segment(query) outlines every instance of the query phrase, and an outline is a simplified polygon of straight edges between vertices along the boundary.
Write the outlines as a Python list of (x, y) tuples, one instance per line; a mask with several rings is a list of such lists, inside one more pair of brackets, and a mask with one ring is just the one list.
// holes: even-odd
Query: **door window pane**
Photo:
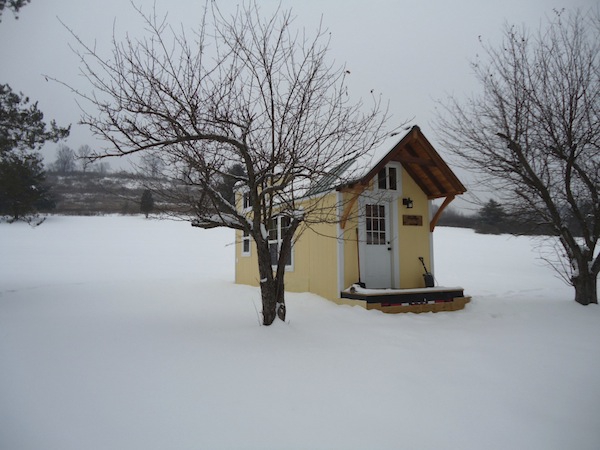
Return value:
[(366, 205), (365, 212), (366, 240), (367, 245), (385, 245), (386, 243), (385, 209), (385, 205)]

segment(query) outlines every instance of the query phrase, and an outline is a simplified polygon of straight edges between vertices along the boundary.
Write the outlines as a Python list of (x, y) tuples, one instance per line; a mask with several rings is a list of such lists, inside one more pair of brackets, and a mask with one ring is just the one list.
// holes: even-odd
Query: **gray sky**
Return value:
[[(436, 102), (452, 94), (460, 98), (478, 90), (468, 64), (480, 50), (479, 38), (493, 44), (500, 43), (502, 27), (506, 22), (536, 29), (544, 17), (552, 14), (553, 8), (579, 8), (586, 10), (599, 4), (598, 0), (307, 0), (301, 1), (280, 0), (284, 9), (292, 8), (297, 18), (295, 24), (298, 28), (314, 29), (322, 16), (324, 25), (331, 31), (330, 57), (350, 70), (350, 95), (356, 98), (367, 97), (371, 89), (382, 93), (384, 99), (389, 99), (393, 120), (400, 123), (412, 117), (444, 157), (444, 150), (437, 146), (433, 124)], [(122, 0), (33, 0), (20, 12), (18, 21), (14, 19), (11, 12), (4, 12), (0, 28), (0, 81), (36, 100), (46, 119), (56, 119), (60, 125), (73, 124), (71, 135), (65, 143), (75, 150), (82, 144), (97, 145), (88, 130), (78, 125), (79, 111), (72, 94), (62, 86), (45, 80), (43, 75), (47, 74), (84, 89), (86, 85), (78, 74), (78, 61), (69, 48), (73, 40), (58, 18), (70, 27), (86, 42), (95, 42), (102, 53), (108, 54), (114, 24), (118, 33), (127, 31), (132, 36), (141, 35), (141, 24), (129, 2)], [(159, 13), (168, 12), (170, 23), (190, 28), (199, 22), (204, 0), (134, 0), (147, 11), (155, 1)], [(222, 12), (233, 11), (238, 1), (217, 0)], [(279, 5), (279, 0), (256, 0), (267, 12)], [(48, 162), (54, 160), (56, 143), (43, 148)], [(111, 160), (111, 167), (122, 165)]]

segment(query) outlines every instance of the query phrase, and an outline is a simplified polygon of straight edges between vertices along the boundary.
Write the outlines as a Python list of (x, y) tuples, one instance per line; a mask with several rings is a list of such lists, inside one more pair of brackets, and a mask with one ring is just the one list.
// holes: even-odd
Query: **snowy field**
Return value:
[(288, 294), (288, 323), (259, 327), (259, 292), (254, 288), (233, 284), (233, 234), (227, 230), (198, 230), (183, 222), (148, 220), (138, 217), (52, 217), (36, 229), (24, 224), (0, 224), (0, 450), (213, 449), (316, 449), (599, 450), (600, 444), (600, 307), (575, 305), (572, 290), (536, 261), (531, 239), (476, 235), (470, 230), (438, 228), (435, 233), (437, 282), (442, 285), (462, 285), (473, 300), (462, 312), (389, 315), (356, 307), (338, 306), (311, 294)]

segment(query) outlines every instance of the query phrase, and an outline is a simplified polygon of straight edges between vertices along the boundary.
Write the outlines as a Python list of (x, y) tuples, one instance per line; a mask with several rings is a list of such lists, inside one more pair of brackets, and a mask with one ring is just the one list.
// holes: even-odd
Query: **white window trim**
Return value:
[(242, 212), (246, 212), (250, 211), (252, 207), (251, 200), (249, 193), (249, 190), (243, 190), (241, 193), (241, 208)]
[(390, 195), (394, 197), (398, 197), (402, 195), (402, 167), (400, 163), (390, 162), (384, 166), (382, 170), (386, 170), (386, 184), (389, 179), (389, 169), (393, 167), (396, 171), (396, 189), (391, 189), (387, 186), (383, 189), (379, 187), (379, 173), (376, 174), (374, 179), (373, 186), (374, 191)]
[[(273, 218), (277, 221), (277, 239), (268, 239), (269, 248), (271, 244), (277, 244), (277, 253), (278, 257), (279, 257), (282, 240), (281, 219), (285, 216), (277, 216)], [(294, 270), (294, 259), (295, 254), (294, 247), (293, 243), (292, 243), (290, 255), (290, 264), (286, 264), (285, 269), (286, 272), (290, 272)], [(274, 270), (277, 268), (277, 264), (271, 265)]]
[[(252, 241), (253, 240), (249, 232), (246, 236), (246, 232), (242, 230), (241, 249), (241, 256), (246, 257), (251, 256)], [(246, 252), (244, 249), (244, 243), (248, 241), (248, 249)]]

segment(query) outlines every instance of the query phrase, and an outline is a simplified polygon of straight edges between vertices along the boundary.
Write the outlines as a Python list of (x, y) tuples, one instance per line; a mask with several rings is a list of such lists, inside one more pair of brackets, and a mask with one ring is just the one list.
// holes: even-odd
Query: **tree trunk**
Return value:
[(267, 326), (272, 324), (276, 317), (285, 320), (284, 282), (282, 277), (274, 277), (271, 262), (271, 257), (267, 243), (263, 241), (262, 243), (257, 243), (257, 253), (259, 266), (260, 284), (262, 305), (263, 325)]
[(596, 304), (598, 303), (597, 290), (597, 274), (591, 273), (588, 271), (582, 272), (576, 277), (573, 277), (572, 281), (575, 289), (575, 301), (583, 305)]
[(263, 312), (263, 325), (267, 326), (272, 324), (277, 316), (282, 320), (285, 320), (285, 307), (283, 291), (283, 284), (276, 277), (271, 280), (260, 284)]
[(270, 281), (262, 282), (260, 283), (261, 292), (263, 321), (263, 325), (271, 325), (276, 317), (277, 300), (276, 297), (276, 284), (274, 279)]

